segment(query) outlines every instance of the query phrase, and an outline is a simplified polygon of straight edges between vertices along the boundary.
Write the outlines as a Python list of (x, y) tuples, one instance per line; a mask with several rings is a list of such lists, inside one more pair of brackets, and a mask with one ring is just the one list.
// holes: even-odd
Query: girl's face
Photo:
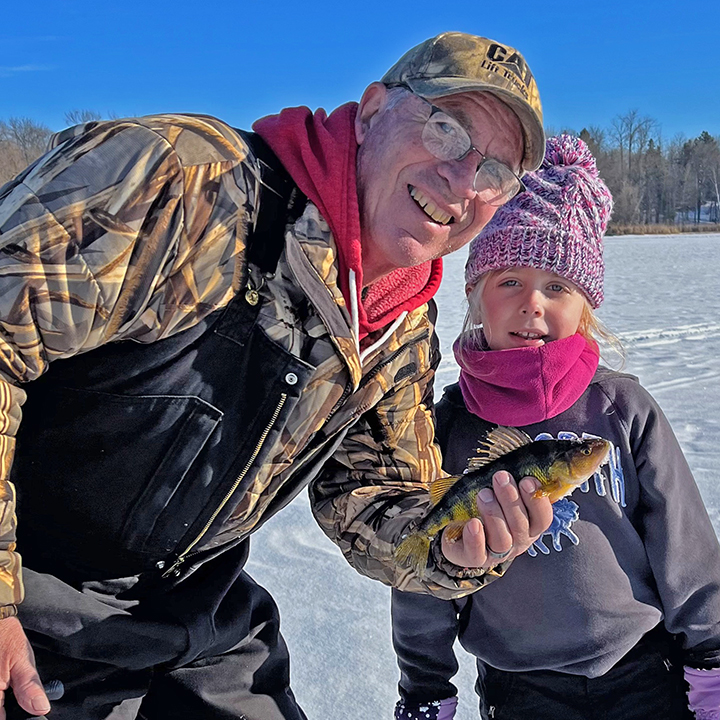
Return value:
[(484, 279), (480, 294), (479, 308), (474, 308), (476, 318), (482, 322), (484, 335), (491, 350), (499, 350), (523, 347), (538, 347), (552, 341), (570, 337), (577, 332), (587, 302), (583, 293), (574, 283), (554, 273), (533, 268), (513, 267), (496, 272), (492, 272)]

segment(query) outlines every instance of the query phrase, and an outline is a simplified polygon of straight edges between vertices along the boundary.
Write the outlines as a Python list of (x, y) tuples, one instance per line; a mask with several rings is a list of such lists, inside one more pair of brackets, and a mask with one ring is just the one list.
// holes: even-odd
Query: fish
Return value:
[(541, 483), (534, 497), (547, 496), (552, 503), (566, 496), (591, 477), (608, 459), (612, 443), (602, 438), (592, 438), (569, 440), (535, 440), (517, 428), (499, 426), (491, 431), (480, 445), (477, 456), (470, 459), (464, 474), (439, 478), (432, 483), (429, 489), (431, 508), (409, 533), (403, 536), (395, 551), (395, 559), (401, 566), (411, 568), (419, 577), (424, 574), (432, 541), (445, 527), (447, 539), (454, 541), (461, 537), (466, 522), (479, 514), (477, 508), (477, 495), (483, 488), (492, 487), (492, 477), (497, 471), (506, 470), (516, 479), (528, 476), (534, 477)]

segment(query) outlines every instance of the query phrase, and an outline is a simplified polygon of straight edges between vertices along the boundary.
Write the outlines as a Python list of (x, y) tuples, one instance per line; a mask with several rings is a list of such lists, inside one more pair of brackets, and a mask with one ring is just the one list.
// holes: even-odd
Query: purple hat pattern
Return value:
[(490, 270), (516, 266), (531, 267), (553, 272), (570, 280), (585, 292), (593, 307), (597, 308), (603, 301), (603, 238), (612, 208), (612, 195), (599, 175), (595, 160), (585, 142), (575, 136), (561, 135), (547, 139), (545, 158), (540, 169), (522, 176), (526, 189), (500, 208), (478, 236), (471, 242), (465, 272), (465, 282), (473, 286), (483, 274)]

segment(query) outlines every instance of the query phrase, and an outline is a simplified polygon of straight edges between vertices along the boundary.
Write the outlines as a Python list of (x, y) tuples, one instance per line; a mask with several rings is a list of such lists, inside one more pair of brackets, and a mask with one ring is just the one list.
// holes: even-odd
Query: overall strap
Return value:
[(254, 229), (249, 232), (247, 240), (247, 254), (248, 262), (258, 267), (262, 273), (274, 273), (284, 246), (285, 227), (290, 222), (294, 222), (304, 210), (307, 200), (270, 147), (258, 134), (253, 132), (239, 131), (250, 147), (260, 166), (262, 190), (259, 200), (259, 212)]

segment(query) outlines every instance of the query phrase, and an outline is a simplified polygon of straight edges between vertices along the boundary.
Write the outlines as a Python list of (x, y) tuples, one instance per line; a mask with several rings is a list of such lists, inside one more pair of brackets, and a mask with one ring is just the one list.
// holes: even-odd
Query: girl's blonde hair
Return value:
[[(600, 349), (600, 355), (606, 363), (619, 369), (624, 366), (626, 357), (625, 350), (620, 340), (596, 315), (588, 299), (583, 294), (584, 306), (577, 332), (587, 340), (597, 343)], [(488, 270), (478, 280), (467, 294), (468, 309), (465, 316), (458, 344), (460, 352), (473, 349), (488, 349), (482, 327), (482, 319), (479, 313), (480, 302), (484, 285), (489, 279), (505, 270), (505, 268)]]

